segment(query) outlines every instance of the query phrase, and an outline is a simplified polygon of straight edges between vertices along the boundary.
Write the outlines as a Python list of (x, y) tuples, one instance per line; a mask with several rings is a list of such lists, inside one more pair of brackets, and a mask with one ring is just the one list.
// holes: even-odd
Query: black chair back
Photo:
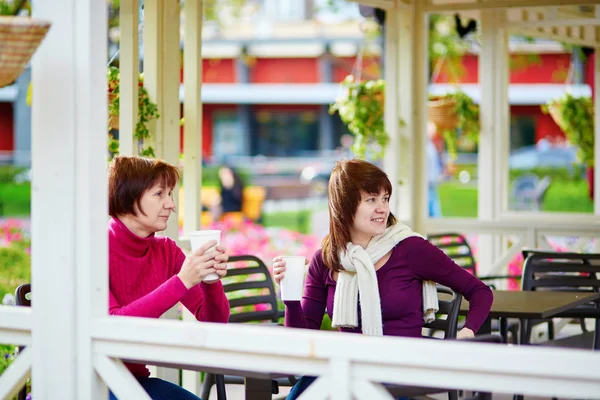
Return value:
[(427, 238), (430, 242), (441, 250), (457, 264), (463, 268), (469, 271), (474, 275), (476, 275), (476, 262), (471, 248), (466, 238), (461, 234), (453, 232), (446, 233), (428, 235)]
[(230, 266), (227, 272), (227, 276), (222, 279), (224, 290), (229, 300), (231, 312), (229, 322), (261, 322), (268, 321), (276, 323), (284, 313), (278, 311), (277, 299), (272, 278), (269, 271), (263, 261), (254, 256), (249, 255), (231, 256), (228, 262)]
[(17, 306), (22, 306), (31, 307), (31, 284), (27, 283), (18, 286), (15, 292), (15, 302)]
[(444, 332), (444, 339), (454, 339), (457, 335), (458, 317), (462, 299), (462, 295), (443, 285), (437, 284), (437, 289), (439, 300), (439, 310), (434, 321), (423, 325), (426, 328)]
[[(525, 260), (523, 270), (522, 291), (546, 290), (578, 292), (600, 292), (600, 280), (598, 276), (600, 272), (600, 254), (592, 254), (528, 250), (522, 252)], [(586, 304), (560, 314), (556, 317), (577, 318), (600, 318), (600, 309), (597, 304)]]

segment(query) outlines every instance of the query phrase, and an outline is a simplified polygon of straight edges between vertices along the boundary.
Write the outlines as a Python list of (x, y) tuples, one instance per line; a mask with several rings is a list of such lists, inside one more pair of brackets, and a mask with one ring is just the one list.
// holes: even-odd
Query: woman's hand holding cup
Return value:
[[(229, 257), (226, 253), (224, 247), (218, 246), (216, 240), (211, 240), (200, 247), (186, 258), (178, 275), (186, 287), (189, 289), (202, 281), (210, 274), (216, 274), (221, 278), (227, 275), (227, 262)], [(212, 283), (216, 281), (205, 282)]]
[(285, 301), (290, 300), (292, 301), (301, 299), (304, 275), (308, 261), (305, 257), (297, 256), (278, 256), (273, 259), (273, 271), (274, 279), (281, 288), (281, 299)]

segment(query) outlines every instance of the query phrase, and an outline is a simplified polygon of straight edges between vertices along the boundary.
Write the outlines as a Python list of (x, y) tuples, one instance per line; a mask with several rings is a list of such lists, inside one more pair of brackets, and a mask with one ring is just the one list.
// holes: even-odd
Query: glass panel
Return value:
[(510, 183), (509, 190), (509, 210), (514, 211), (577, 212), (593, 212), (593, 204), (589, 195), (586, 168), (577, 158), (577, 148), (568, 142), (563, 133), (550, 116), (543, 114), (540, 107), (530, 106), (512, 106), (510, 145), (511, 150), (508, 161)]

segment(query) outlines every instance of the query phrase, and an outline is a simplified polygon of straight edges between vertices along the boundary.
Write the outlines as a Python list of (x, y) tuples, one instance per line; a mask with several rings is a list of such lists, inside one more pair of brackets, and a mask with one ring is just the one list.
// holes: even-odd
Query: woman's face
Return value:
[(358, 205), (350, 232), (352, 243), (366, 247), (372, 237), (383, 234), (387, 227), (388, 217), (390, 213), (389, 202), (389, 194), (383, 191), (378, 194), (373, 194), (361, 193), (361, 200)]
[(138, 234), (142, 233), (141, 237), (146, 237), (153, 233), (164, 231), (167, 227), (167, 222), (171, 213), (175, 208), (175, 204), (172, 198), (173, 191), (173, 187), (166, 188), (161, 184), (157, 184), (143, 194), (140, 203), (142, 209), (146, 215), (145, 215), (135, 206), (136, 215), (133, 216), (137, 227)]

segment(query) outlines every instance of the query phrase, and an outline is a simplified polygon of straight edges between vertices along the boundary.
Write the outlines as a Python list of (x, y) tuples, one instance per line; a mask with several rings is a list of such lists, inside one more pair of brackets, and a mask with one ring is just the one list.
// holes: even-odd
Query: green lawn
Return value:
[[(551, 212), (593, 212), (593, 204), (587, 193), (588, 189), (586, 181), (555, 181), (550, 185), (543, 204), (543, 210)], [(455, 182), (448, 182), (440, 185), (439, 190), (442, 206), (443, 215), (449, 217), (477, 217), (477, 187), (469, 184), (463, 184)], [(15, 216), (28, 216), (30, 212), (31, 188), (29, 183), (18, 184), (12, 183), (0, 183), (0, 217)], [(298, 212), (278, 212), (263, 215), (263, 224), (268, 227), (282, 227), (305, 233), (310, 232), (310, 214), (307, 210)]]
[(13, 183), (0, 183), (0, 217), (11, 216), (26, 216), (30, 215), (31, 193), (31, 187), (29, 183), (23, 183), (19, 184)]
[[(593, 212), (593, 204), (588, 195), (588, 189), (586, 181), (565, 181), (553, 182), (549, 188), (543, 203), (542, 211), (555, 212)], [(477, 217), (477, 209), (478, 201), (477, 197), (478, 191), (477, 187), (472, 185), (450, 182), (441, 184), (439, 188), (443, 216), (450, 217)]]

